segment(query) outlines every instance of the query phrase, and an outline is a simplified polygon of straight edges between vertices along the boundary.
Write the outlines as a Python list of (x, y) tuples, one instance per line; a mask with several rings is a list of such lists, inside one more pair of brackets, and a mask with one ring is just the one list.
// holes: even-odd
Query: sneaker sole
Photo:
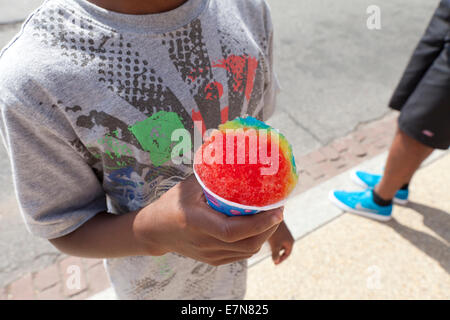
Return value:
[(343, 210), (352, 213), (368, 218), (374, 219), (380, 221), (389, 221), (392, 217), (391, 215), (387, 216), (361, 211), (351, 208), (344, 204), (335, 197), (333, 190), (329, 192), (329, 200), (338, 207)]
[[(352, 181), (353, 182), (357, 185), (365, 189), (368, 188), (373, 188), (369, 186), (364, 182), (364, 181), (360, 179), (356, 173), (356, 170), (355, 170), (351, 172), (350, 177)], [(404, 205), (405, 205), (408, 203), (408, 199), (400, 199), (396, 197), (394, 197), (393, 202), (397, 204)]]

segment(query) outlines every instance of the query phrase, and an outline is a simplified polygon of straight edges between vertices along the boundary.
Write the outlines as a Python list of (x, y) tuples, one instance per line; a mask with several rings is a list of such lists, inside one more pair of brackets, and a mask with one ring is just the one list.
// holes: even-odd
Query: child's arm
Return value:
[(92, 258), (108, 258), (137, 255), (146, 255), (148, 250), (136, 237), (133, 226), (139, 211), (119, 216), (103, 212), (98, 214), (85, 223), (82, 227), (65, 236), (58, 238), (49, 240), (55, 247), (61, 251), (70, 255)]
[[(201, 187), (193, 176), (176, 185), (153, 203), (137, 212), (132, 212), (119, 216), (106, 213), (107, 205), (106, 193), (100, 180), (95, 174), (91, 166), (97, 161), (86, 149), (83, 154), (83, 145), (74, 134), (73, 129), (60, 109), (37, 103), (27, 106), (14, 100), (9, 103), (0, 102), (0, 130), (12, 163), (16, 193), (26, 225), (33, 234), (48, 239), (60, 250), (72, 255), (101, 258), (140, 255), (161, 255), (167, 252), (173, 252), (215, 265), (222, 264), (246, 258), (254, 254), (275, 230), (282, 219), (282, 210), (276, 210), (249, 217), (228, 217), (211, 209), (205, 201)], [(35, 95), (39, 92), (31, 81), (21, 85), (25, 91)]]
[(211, 209), (205, 202), (202, 190), (195, 178), (192, 176), (171, 189), (158, 200), (139, 211), (119, 216), (103, 213), (97, 215), (75, 231), (61, 238), (50, 240), (52, 244), (60, 250), (71, 255), (95, 258), (105, 258), (138, 255), (160, 255), (170, 252), (176, 252), (185, 256), (214, 265), (220, 265), (248, 258), (257, 252), (265, 241), (274, 233), (283, 218), (282, 209), (278, 209), (265, 212), (253, 216), (239, 217), (228, 217)]

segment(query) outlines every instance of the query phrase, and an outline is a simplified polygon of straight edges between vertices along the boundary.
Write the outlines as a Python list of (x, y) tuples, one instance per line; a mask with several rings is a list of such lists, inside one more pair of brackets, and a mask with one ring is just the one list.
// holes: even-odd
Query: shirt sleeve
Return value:
[(277, 96), (282, 89), (274, 66), (274, 30), (271, 15), (271, 11), (269, 6), (265, 0), (264, 3), (264, 9), (263, 13), (266, 32), (268, 41), (267, 44), (267, 49), (266, 56), (268, 63), (268, 84), (266, 89), (264, 93), (264, 112), (263, 117), (264, 121), (268, 120), (274, 112), (276, 107), (276, 100)]
[(274, 63), (273, 50), (273, 32), (272, 32), (269, 39), (269, 57), (268, 55), (269, 63), (269, 84), (264, 94), (264, 100), (266, 107), (263, 109), (265, 110), (264, 115), (264, 120), (267, 120), (274, 112), (276, 108), (276, 104), (277, 96), (281, 90), (281, 86), (273, 64)]
[(3, 142), (6, 147), (11, 164), (15, 191), (19, 204), (20, 211), (28, 229), (31, 233), (39, 237), (50, 239), (61, 237), (72, 232), (98, 213), (106, 210), (106, 197), (100, 182), (93, 170), (83, 158), (70, 143), (70, 137), (59, 134), (53, 125), (30, 110), (25, 111), (22, 105), (7, 105), (0, 100), (1, 113), (0, 118), (0, 130)]

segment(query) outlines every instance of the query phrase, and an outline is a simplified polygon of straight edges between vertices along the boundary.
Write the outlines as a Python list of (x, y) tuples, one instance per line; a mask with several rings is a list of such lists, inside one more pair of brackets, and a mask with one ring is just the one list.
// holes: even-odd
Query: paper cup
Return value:
[(244, 205), (239, 204), (225, 199), (217, 195), (207, 188), (197, 174), (194, 165), (193, 171), (196, 178), (202, 188), (208, 203), (210, 207), (217, 211), (222, 213), (228, 216), (236, 216), (251, 215), (256, 214), (262, 211), (266, 211), (275, 209), (285, 205), (288, 198), (271, 205), (260, 207)]

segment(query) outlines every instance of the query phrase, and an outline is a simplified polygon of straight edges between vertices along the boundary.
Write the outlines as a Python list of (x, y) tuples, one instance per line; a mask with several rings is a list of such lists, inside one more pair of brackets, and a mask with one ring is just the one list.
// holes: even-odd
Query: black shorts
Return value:
[(399, 129), (411, 137), (430, 147), (440, 149), (448, 149), (450, 145), (450, 0), (442, 0), (431, 21), (425, 33), (414, 52), (404, 74), (389, 103), (389, 107), (401, 111), (398, 123)]

